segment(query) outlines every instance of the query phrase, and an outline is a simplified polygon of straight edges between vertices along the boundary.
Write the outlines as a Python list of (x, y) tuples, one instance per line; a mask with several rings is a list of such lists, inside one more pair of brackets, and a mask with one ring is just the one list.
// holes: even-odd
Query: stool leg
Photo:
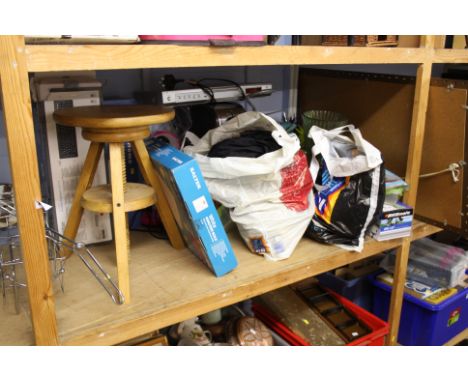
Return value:
[(152, 186), (156, 194), (156, 206), (172, 246), (177, 249), (181, 249), (185, 247), (185, 244), (175, 221), (164, 192), (159, 177), (154, 169), (150, 158), (143, 140), (137, 140), (132, 142), (132, 146), (139, 166), (142, 172), (144, 178), (147, 183)]
[[(72, 240), (75, 240), (76, 236), (81, 220), (83, 212), (83, 208), (81, 206), (81, 199), (83, 194), (92, 184), (103, 148), (103, 143), (91, 142), (81, 173), (70, 210), (66, 226), (64, 232), (64, 236)], [(71, 250), (64, 249), (62, 254), (68, 257), (71, 253)]]
[(124, 197), (124, 187), (122, 175), (122, 171), (124, 164), (122, 158), (121, 143), (109, 143), (111, 182), (113, 210), (113, 220), (115, 241), (117, 265), (118, 279), (119, 288), (123, 294), (125, 299), (125, 303), (130, 303), (129, 267), (128, 261), (129, 243)]

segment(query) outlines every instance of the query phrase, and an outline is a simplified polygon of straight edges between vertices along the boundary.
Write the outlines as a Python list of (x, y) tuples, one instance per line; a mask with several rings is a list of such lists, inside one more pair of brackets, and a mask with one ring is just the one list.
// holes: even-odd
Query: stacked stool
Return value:
[[(130, 300), (129, 269), (128, 265), (129, 239), (126, 213), (156, 205), (163, 224), (173, 248), (180, 249), (185, 246), (183, 239), (177, 226), (160, 183), (160, 179), (155, 171), (143, 140), (150, 135), (149, 125), (172, 121), (175, 115), (173, 109), (151, 105), (132, 105), (130, 106), (91, 106), (59, 109), (53, 113), (56, 122), (69, 127), (82, 127), (82, 137), (91, 142), (80, 176), (64, 233), (66, 237), (74, 240), (76, 236), (84, 209), (99, 213), (112, 213), (116, 253), (119, 288), (123, 294), (127, 304)], [(123, 148), (126, 141), (130, 143), (146, 184), (127, 183)], [(105, 144), (109, 145), (109, 159), (111, 184), (91, 187), (100, 157)]]

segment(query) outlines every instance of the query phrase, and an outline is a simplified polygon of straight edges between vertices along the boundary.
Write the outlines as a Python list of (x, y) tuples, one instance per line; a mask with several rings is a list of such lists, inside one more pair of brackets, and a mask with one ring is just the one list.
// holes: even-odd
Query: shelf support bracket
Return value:
[(28, 294), (32, 323), (36, 345), (58, 345), (58, 340), (54, 301), (46, 240), (43, 211), (35, 207), (35, 201), (41, 201), (41, 195), (35, 139), (27, 68), (26, 65), (24, 36), (0, 36), (0, 81), (5, 128), (9, 154), (11, 171), (14, 188), (19, 230), (28, 289)]
[[(425, 127), (430, 87), (432, 64), (429, 60), (419, 65), (417, 72), (413, 110), (408, 157), (406, 172), (406, 181), (409, 185), (409, 189), (404, 198), (404, 202), (409, 205), (415, 207), (418, 185), (422, 153)], [(410, 238), (404, 238), (401, 246), (397, 249), (396, 258), (393, 287), (388, 320), (390, 327), (389, 335), (387, 341), (387, 345), (395, 345), (397, 342), (406, 276), (410, 245), (411, 241)], [(434, 45), (434, 36), (422, 36), (421, 48), (433, 49)]]

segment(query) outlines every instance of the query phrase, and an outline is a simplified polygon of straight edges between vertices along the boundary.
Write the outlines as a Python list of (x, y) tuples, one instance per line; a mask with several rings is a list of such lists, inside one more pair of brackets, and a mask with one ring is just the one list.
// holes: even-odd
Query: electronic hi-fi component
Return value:
[(247, 97), (254, 97), (270, 95), (272, 94), (273, 90), (272, 84), (267, 84), (262, 84), (236, 85), (209, 87), (209, 91), (202, 88), (197, 88), (162, 91), (162, 103), (166, 105), (176, 105), (213, 102), (223, 102), (241, 100)]

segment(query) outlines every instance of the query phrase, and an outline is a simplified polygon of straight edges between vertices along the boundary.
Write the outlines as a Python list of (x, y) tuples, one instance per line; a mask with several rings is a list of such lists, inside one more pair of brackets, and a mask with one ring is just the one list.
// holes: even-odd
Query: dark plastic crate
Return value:
[(351, 279), (347, 279), (336, 275), (331, 272), (327, 272), (317, 276), (316, 277), (321, 285), (330, 289), (363, 308), (369, 311), (372, 311), (372, 299), (373, 287), (369, 280), (369, 276), (367, 275)]

